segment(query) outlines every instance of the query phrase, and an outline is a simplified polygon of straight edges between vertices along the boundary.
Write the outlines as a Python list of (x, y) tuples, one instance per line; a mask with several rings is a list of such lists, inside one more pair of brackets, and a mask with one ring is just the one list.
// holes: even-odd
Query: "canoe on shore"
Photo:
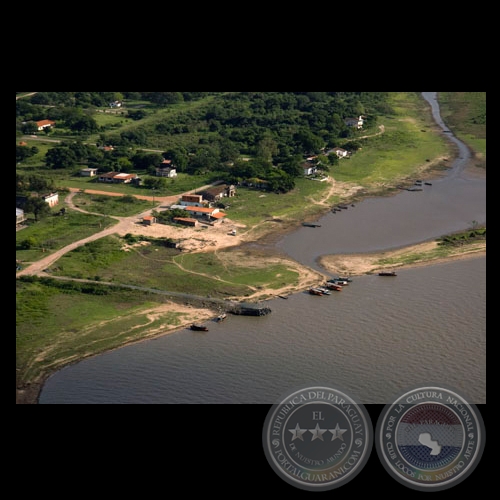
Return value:
[(194, 331), (199, 331), (208, 332), (208, 328), (204, 325), (198, 324), (192, 324), (190, 328)]

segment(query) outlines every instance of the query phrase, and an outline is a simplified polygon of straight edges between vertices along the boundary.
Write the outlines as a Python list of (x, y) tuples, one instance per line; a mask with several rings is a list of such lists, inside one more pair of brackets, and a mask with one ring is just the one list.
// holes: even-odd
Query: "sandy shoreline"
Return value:
[[(353, 276), (359, 275), (372, 274), (381, 271), (403, 269), (432, 265), (457, 260), (482, 256), (486, 254), (486, 241), (482, 241), (475, 243), (471, 243), (455, 250), (447, 256), (442, 257), (438, 256), (432, 256), (432, 252), (438, 248), (438, 241), (431, 241), (394, 250), (367, 254), (333, 255), (321, 257), (318, 261), (329, 273)], [(421, 255), (421, 258), (409, 263), (404, 263), (406, 257), (413, 254)], [(387, 260), (392, 260), (396, 263), (392, 265), (379, 263), (382, 259)]]
[[(401, 258), (410, 253), (424, 253), (434, 250), (437, 246), (437, 242), (433, 241), (384, 252), (365, 254), (337, 255), (321, 257), (320, 263), (328, 273), (341, 275), (358, 276), (374, 273), (384, 269), (401, 269), (438, 264), (458, 260), (485, 256), (486, 252), (486, 241), (470, 244), (467, 248), (443, 258), (426, 259), (408, 264), (388, 266), (378, 264), (379, 259)], [(217, 315), (215, 310), (186, 306), (173, 302), (169, 302), (147, 312), (152, 321), (171, 312), (180, 313), (184, 316), (180, 324), (150, 330), (139, 339), (133, 340), (116, 348), (117, 350), (125, 345), (146, 341), (159, 336), (168, 335), (189, 327), (192, 323), (212, 321)], [(256, 299), (291, 295), (320, 282), (327, 276), (297, 264), (301, 271), (299, 283), (295, 286), (288, 286), (278, 290), (260, 290), (251, 298)], [(43, 385), (52, 374), (47, 374), (43, 379), (32, 383), (22, 388), (16, 388), (16, 404), (37, 404)]]

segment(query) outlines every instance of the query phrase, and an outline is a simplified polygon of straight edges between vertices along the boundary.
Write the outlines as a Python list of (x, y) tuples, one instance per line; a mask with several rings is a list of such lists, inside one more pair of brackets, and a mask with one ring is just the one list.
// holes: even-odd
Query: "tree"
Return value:
[(280, 166), (281, 170), (282, 170), (292, 177), (298, 177), (303, 174), (302, 164), (303, 160), (302, 156), (296, 155), (289, 158), (283, 163)]
[(70, 125), (70, 129), (75, 132), (89, 134), (96, 133), (99, 129), (97, 122), (90, 116), (83, 115), (76, 120)]
[(25, 207), (25, 212), (33, 213), (36, 221), (38, 221), (43, 218), (50, 214), (50, 208), (48, 204), (41, 198), (37, 197), (30, 197), (26, 200)]
[(276, 141), (271, 137), (264, 137), (258, 144), (256, 150), (256, 156), (263, 159), (268, 161), (272, 161), (273, 157), (277, 155), (279, 151), (278, 145)]
[(53, 169), (73, 168), (77, 164), (77, 159), (75, 154), (72, 150), (67, 147), (56, 147), (48, 150), (45, 156), (45, 162), (47, 166)]
[(162, 164), (164, 159), (162, 155), (157, 153), (146, 153), (142, 151), (138, 151), (131, 159), (131, 162), (135, 170), (146, 170), (150, 167), (158, 167)]
[(161, 190), (167, 187), (167, 179), (162, 177), (147, 177), (144, 181), (143, 185), (146, 189), (157, 190)]
[(22, 132), (27, 135), (32, 135), (37, 133), (38, 132), (38, 128), (37, 124), (33, 121), (29, 121), (22, 125)]
[(32, 155), (30, 149), (28, 148), (29, 147), (16, 145), (16, 163), (18, 163), (23, 161), (27, 158), (31, 157)]
[(294, 138), (300, 151), (306, 154), (314, 154), (319, 153), (324, 146), (324, 141), (319, 137), (307, 129), (303, 129), (300, 133), (295, 134)]
[(162, 155), (164, 159), (173, 161), (171, 162), (179, 172), (185, 172), (188, 164), (188, 157), (189, 159), (188, 153), (186, 149), (182, 147), (176, 147), (178, 148), (173, 148), (168, 151), (163, 153)]

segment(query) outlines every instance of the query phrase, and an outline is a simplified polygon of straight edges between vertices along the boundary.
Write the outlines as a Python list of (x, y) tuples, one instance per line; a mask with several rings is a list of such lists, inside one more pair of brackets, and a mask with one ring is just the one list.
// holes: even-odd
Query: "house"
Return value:
[(85, 168), (80, 170), (80, 175), (86, 177), (93, 177), (97, 175), (98, 169), (96, 168)]
[(24, 141), (20, 141), (19, 144), (19, 146), (25, 147), (27, 146), (27, 142)]
[(234, 197), (236, 194), (236, 189), (234, 185), (221, 184), (217, 186), (212, 187), (198, 193), (200, 195), (207, 201), (211, 203), (215, 203), (219, 201), (225, 197)]
[(157, 168), (156, 169), (156, 176), (160, 177), (173, 178), (177, 177), (177, 172), (176, 168), (172, 165), (172, 160), (164, 160), (162, 164)]
[(205, 220), (209, 222), (213, 222), (222, 221), (227, 215), (223, 213), (217, 208), (197, 207), (191, 206), (186, 207), (186, 212), (190, 213), (195, 217), (199, 219)]
[(349, 127), (357, 128), (358, 130), (363, 128), (364, 122), (364, 117), (362, 116), (357, 117), (359, 118), (348, 118), (345, 120), (345, 124)]
[(143, 217), (143, 223), (144, 225), (148, 225), (150, 226), (156, 224), (157, 220), (156, 217), (152, 216), (147, 216)]
[(333, 148), (330, 152), (330, 154), (336, 154), (338, 158), (344, 158), (349, 156), (349, 151), (339, 147), (335, 148)]
[(16, 209), (16, 226), (23, 223), (26, 219), (25, 215), (24, 210), (17, 208)]
[(39, 121), (36, 121), (37, 130), (40, 131), (41, 131), (47, 128), (51, 128), (55, 126), (55, 122), (50, 120), (43, 120)]
[(42, 196), (42, 199), (47, 203), (48, 203), (51, 208), (59, 203), (58, 193), (52, 193)]
[(318, 171), (318, 168), (313, 164), (309, 162), (307, 162), (303, 164), (303, 167), (304, 175), (307, 176), (315, 175)]
[(198, 220), (193, 218), (181, 217), (176, 217), (172, 220), (177, 223), (183, 225), (191, 227), (196, 227), (198, 224)]
[(130, 174), (115, 172), (110, 172), (102, 174), (98, 177), (99, 182), (117, 183), (128, 184), (132, 182), (135, 182), (138, 178), (137, 174)]
[(122, 107), (122, 102), (118, 100), (117, 100), (113, 102), (108, 103), (111, 108), (118, 108)]
[(201, 207), (204, 205), (203, 200), (203, 196), (201, 195), (195, 194), (197, 195), (183, 195), (181, 199), (180, 204), (183, 206), (189, 207), (190, 206)]

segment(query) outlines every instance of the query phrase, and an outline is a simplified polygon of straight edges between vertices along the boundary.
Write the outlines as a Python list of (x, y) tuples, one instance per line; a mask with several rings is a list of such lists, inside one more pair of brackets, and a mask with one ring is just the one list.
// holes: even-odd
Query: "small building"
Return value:
[(93, 177), (97, 175), (98, 169), (96, 168), (85, 168), (80, 170), (80, 175), (84, 177)]
[(131, 174), (115, 172), (110, 172), (99, 175), (98, 182), (119, 183), (126, 184), (130, 183), (134, 181), (138, 178), (137, 174)]
[(27, 142), (23, 141), (20, 141), (19, 144), (19, 146), (26, 147), (28, 145)]
[(21, 208), (16, 208), (16, 226), (21, 224), (26, 221), (25, 213), (24, 210), (20, 209)]
[(309, 162), (303, 164), (303, 171), (305, 176), (310, 176), (314, 175), (318, 172), (318, 168), (313, 164)]
[(211, 203), (215, 203), (219, 201), (225, 197), (234, 197), (236, 194), (236, 189), (234, 185), (221, 184), (217, 186), (212, 187), (198, 193), (200, 195), (207, 201)]
[(160, 167), (156, 168), (156, 177), (172, 178), (176, 178), (178, 174), (176, 168), (172, 167), (169, 160), (166, 160)]
[(362, 116), (357, 117), (359, 118), (346, 118), (345, 123), (348, 127), (357, 128), (358, 130), (363, 128), (364, 122), (364, 117)]
[(349, 151), (346, 150), (342, 148), (337, 147), (332, 149), (331, 152), (332, 153), (336, 154), (338, 158), (344, 158), (349, 156)]
[(47, 128), (51, 128), (55, 126), (55, 122), (50, 120), (42, 120), (34, 122), (36, 123), (37, 129), (38, 131), (42, 131)]
[(198, 224), (198, 220), (193, 218), (181, 217), (176, 217), (172, 220), (177, 223), (183, 225), (191, 227), (196, 227)]
[(218, 212), (213, 214), (210, 217), (211, 222), (213, 222), (215, 223), (223, 221), (227, 216), (228, 215), (222, 212)]
[(157, 221), (156, 217), (152, 216), (147, 216), (143, 217), (143, 224), (151, 226), (157, 223)]
[(52, 193), (42, 196), (43, 200), (47, 203), (48, 203), (51, 208), (55, 206), (59, 203), (58, 193)]
[(198, 194), (194, 195), (183, 195), (181, 199), (180, 204), (184, 206), (189, 206), (201, 207), (204, 205), (203, 202), (203, 196)]

